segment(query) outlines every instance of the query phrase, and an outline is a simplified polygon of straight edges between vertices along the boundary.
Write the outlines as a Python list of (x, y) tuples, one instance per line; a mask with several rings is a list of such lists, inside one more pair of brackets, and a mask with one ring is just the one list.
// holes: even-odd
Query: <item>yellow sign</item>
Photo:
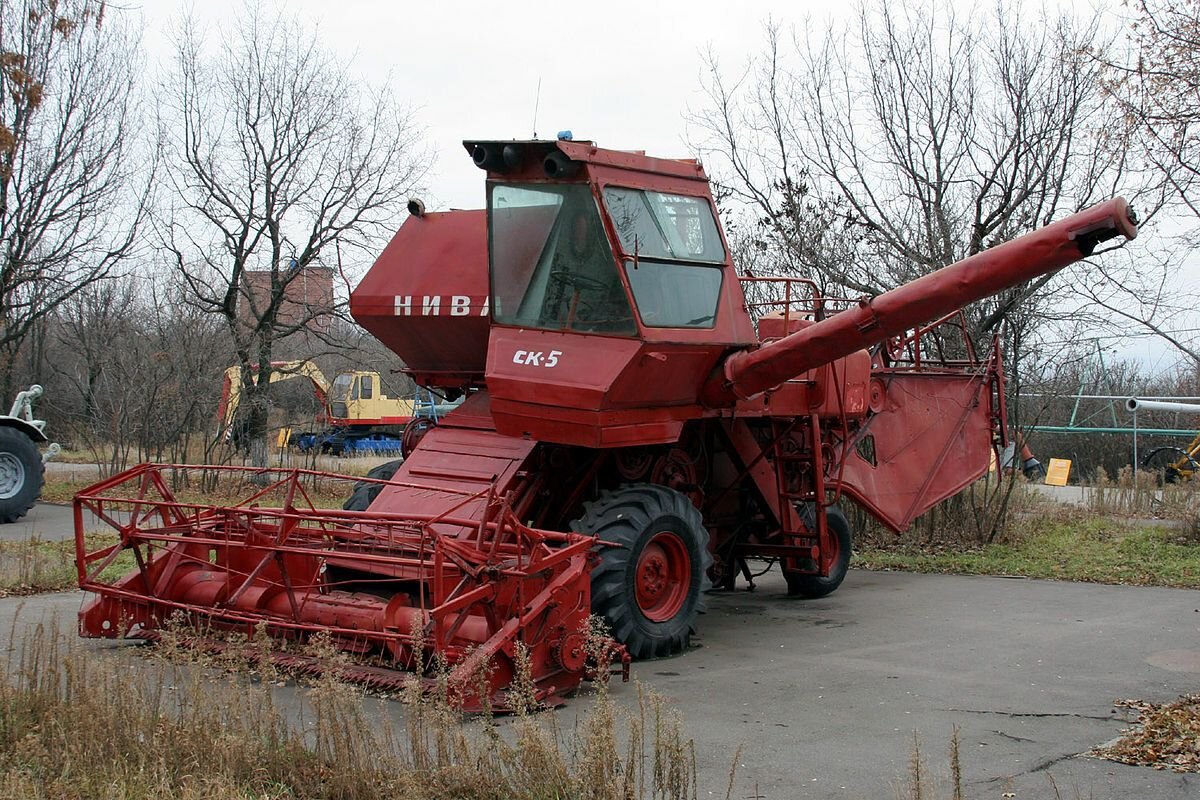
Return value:
[(276, 448), (281, 450), (287, 447), (291, 437), (292, 429), (287, 427), (279, 429), (276, 442)]
[(1068, 479), (1072, 462), (1068, 459), (1050, 458), (1047, 468), (1046, 476), (1044, 482), (1045, 485), (1059, 486), (1066, 486)]

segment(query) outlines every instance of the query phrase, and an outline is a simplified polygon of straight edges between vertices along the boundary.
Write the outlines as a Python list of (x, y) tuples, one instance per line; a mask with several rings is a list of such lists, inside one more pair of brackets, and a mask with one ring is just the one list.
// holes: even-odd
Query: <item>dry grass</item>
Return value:
[[(947, 752), (949, 771), (944, 781), (936, 780), (926, 763), (921, 747), (921, 741), (916, 730), (912, 734), (912, 743), (907, 770), (904, 781), (897, 786), (895, 793), (897, 800), (934, 800), (944, 796), (952, 800), (965, 800), (960, 750), (959, 729), (954, 726)], [(940, 791), (944, 786), (945, 792)]]
[[(1011, 481), (1007, 475), (998, 486), (994, 475), (973, 484), (961, 493), (938, 504), (914, 520), (908, 531), (898, 537), (855, 504), (843, 502), (854, 532), (856, 548), (860, 545), (868, 549), (892, 547), (899, 543), (934, 549), (972, 547), (988, 543), (990, 538), (995, 541), (1005, 541), (1024, 519), (1034, 516), (1040, 517), (1062, 506), (1040, 493), (1019, 476)], [(993, 529), (1000, 505), (1004, 505), (1004, 524)], [(1006, 492), (1007, 502), (1001, 503)]]
[[(555, 716), (526, 710), (509, 719), (465, 718), (437, 692), (432, 698), (415, 686), (406, 692), (409, 705), (402, 730), (386, 724), (387, 714), (371, 712), (373, 702), (326, 670), (325, 677), (302, 689), (301, 710), (279, 705), (270, 675), (255, 675), (244, 669), (216, 672), (210, 666), (87, 649), (39, 626), (13, 648), (0, 696), (0, 800), (35, 798), (207, 798), (212, 800), (404, 798), (414, 800), (632, 800), (636, 798), (695, 799), (695, 754), (676, 714), (653, 694), (639, 690), (640, 705), (632, 714), (620, 711), (601, 684), (590, 710), (573, 731), (559, 730)], [(338, 657), (317, 643), (313, 654), (326, 659)]]
[[(207, 470), (197, 465), (168, 472), (171, 490), (179, 502), (218, 505), (232, 505), (258, 492), (261, 487), (253, 483), (253, 470)], [(374, 467), (391, 459), (380, 457), (366, 457), (355, 459), (334, 459), (320, 457), (335, 463), (317, 465), (317, 469), (330, 471), (334, 477), (304, 476), (303, 485), (317, 508), (338, 508), (353, 491), (354, 482)], [(96, 476), (75, 474), (57, 475), (48, 472), (41, 496), (41, 501), (64, 504), (72, 503), (76, 494), (93, 485), (99, 480)], [(278, 480), (287, 469), (310, 468), (302, 464), (280, 468), (274, 465), (267, 474), (271, 480)]]
[[(0, 541), (0, 597), (71, 590), (77, 587), (78, 581), (75, 563), (74, 539), (59, 541), (45, 540), (35, 535), (27, 539), (12, 541)], [(125, 552), (103, 574), (114, 577), (128, 572), (134, 565), (133, 555)], [(85, 537), (89, 549), (98, 549), (117, 542), (116, 534), (90, 534)]]
[[(254, 472), (207, 470), (197, 467), (167, 473), (173, 498), (179, 502), (221, 506), (234, 505), (260, 492), (262, 487), (253, 483)], [(347, 475), (343, 477), (321, 478), (306, 476), (302, 482), (308, 497), (316, 508), (338, 508), (353, 491), (355, 476)], [(96, 483), (96, 478), (47, 479), (40, 499), (46, 502), (69, 504), (73, 502), (76, 494)], [(255, 502), (267, 504), (273, 501), (284, 503), (284, 490), (279, 490), (262, 496)], [(111, 490), (105, 494), (113, 498), (123, 492), (127, 495), (136, 494), (136, 487), (132, 484), (121, 489)], [(284, 472), (267, 472), (268, 478), (273, 481), (283, 478)]]
[(1094, 480), (1088, 496), (1090, 510), (1098, 514), (1116, 516), (1149, 517), (1181, 521), (1186, 529), (1197, 533), (1200, 541), (1200, 480), (1158, 486), (1161, 475), (1141, 469), (1135, 477), (1130, 467), (1124, 467), (1114, 479), (1101, 469)]
[(94, 476), (81, 477), (73, 475), (69, 477), (52, 476), (48, 473), (39, 499), (43, 502), (62, 504), (71, 504), (76, 493), (96, 483), (98, 478)]
[[(896, 783), (895, 794), (896, 800), (966, 800), (969, 795), (965, 792), (961, 753), (960, 732), (956, 725), (952, 731), (947, 753), (948, 771), (944, 774), (935, 774), (925, 762), (918, 733), (914, 731), (908, 766), (903, 780)], [(1062, 800), (1063, 796), (1052, 774), (1047, 771), (1046, 776), (1048, 793), (1031, 795)], [(1011, 798), (1019, 796), (1012, 788), (1010, 781), (1003, 781), (998, 793), (993, 789), (980, 796)], [(1083, 794), (1076, 788), (1072, 795), (1075, 800), (1083, 800)]]

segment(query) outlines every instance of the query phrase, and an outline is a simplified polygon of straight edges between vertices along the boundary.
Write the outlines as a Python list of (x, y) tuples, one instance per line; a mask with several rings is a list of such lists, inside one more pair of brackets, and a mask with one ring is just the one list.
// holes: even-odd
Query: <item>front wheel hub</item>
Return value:
[(25, 469), (20, 459), (10, 453), (0, 453), (0, 499), (8, 499), (18, 494), (25, 482)]
[(691, 578), (691, 561), (684, 543), (676, 533), (664, 531), (657, 534), (648, 541), (639, 556), (634, 576), (636, 597), (639, 608), (646, 618), (654, 622), (665, 622), (678, 614), (686, 602)]

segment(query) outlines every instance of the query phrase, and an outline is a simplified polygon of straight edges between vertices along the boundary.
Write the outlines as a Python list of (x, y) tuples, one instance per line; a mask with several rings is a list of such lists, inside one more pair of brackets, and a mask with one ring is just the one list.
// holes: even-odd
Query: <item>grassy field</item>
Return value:
[(1154, 474), (1140, 473), (1136, 480), (1127, 469), (1112, 480), (1102, 475), (1087, 492), (1085, 505), (1065, 504), (1021, 481), (1013, 484), (1004, 524), (993, 532), (990, 525), (995, 507), (995, 485), (978, 484), (917, 519), (909, 530), (897, 537), (860, 514), (855, 515), (856, 533), (852, 566), (865, 569), (1018, 576), (1102, 583), (1200, 588), (1200, 485), (1189, 484), (1157, 486)]
[(78, 479), (70, 480), (47, 475), (40, 498), (44, 502), (63, 504), (71, 504), (76, 493), (95, 483), (99, 479), (93, 478), (85, 480)]
[(868, 569), (945, 573), (1007, 575), (1104, 583), (1200, 588), (1200, 541), (1177, 528), (1100, 516), (1085, 511), (1017, 521), (1003, 541), (984, 545), (912, 542), (901, 538), (890, 544), (868, 543), (854, 554), (852, 566)]

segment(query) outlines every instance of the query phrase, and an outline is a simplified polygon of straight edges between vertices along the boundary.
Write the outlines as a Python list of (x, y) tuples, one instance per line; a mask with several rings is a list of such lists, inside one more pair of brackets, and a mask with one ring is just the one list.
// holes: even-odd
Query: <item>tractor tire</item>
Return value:
[[(360, 481), (355, 484), (354, 490), (350, 496), (343, 504), (343, 510), (354, 511), (365, 511), (375, 499), (383, 487), (382, 484)], [(366, 477), (379, 480), (391, 480), (402, 463), (403, 459), (398, 459), (376, 466), (367, 473)]]
[(594, 502), (585, 504), (585, 514), (571, 524), (574, 531), (595, 535), (614, 546), (603, 547), (591, 576), (593, 613), (606, 619), (615, 639), (624, 644), (635, 659), (653, 658), (680, 652), (687, 646), (697, 615), (705, 610), (704, 592), (711, 587), (706, 573), (713, 560), (708, 550), (709, 536), (698, 509), (682, 493), (656, 484), (627, 484), (616, 490), (605, 492)]
[[(827, 510), (827, 523), (834, 534), (837, 545), (836, 560), (828, 577), (783, 570), (788, 589), (788, 595), (814, 599), (827, 596), (839, 587), (847, 574), (852, 552), (852, 537), (848, 519), (839, 507), (833, 506)], [(807, 525), (815, 525), (815, 510), (812, 504), (807, 504), (801, 511), (802, 518)]]
[(40, 495), (44, 481), (44, 467), (41, 456), (35, 443), (21, 431), (10, 427), (0, 427), (0, 523), (6, 524), (18, 521), (31, 509)]

